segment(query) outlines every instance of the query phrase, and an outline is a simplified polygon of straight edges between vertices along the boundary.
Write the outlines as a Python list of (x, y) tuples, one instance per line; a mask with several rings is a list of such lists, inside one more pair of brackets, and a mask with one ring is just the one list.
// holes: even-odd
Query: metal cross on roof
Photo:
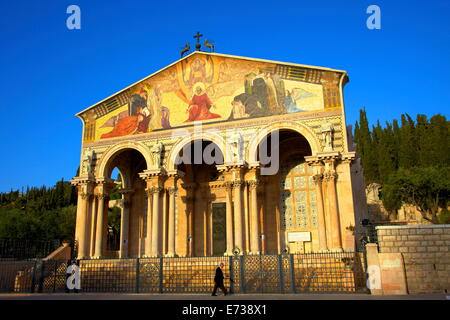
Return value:
[(199, 32), (198, 31), (196, 35), (194, 35), (194, 39), (195, 38), (197, 39), (196, 48), (197, 51), (200, 51), (201, 47), (200, 40), (200, 38), (204, 36)]

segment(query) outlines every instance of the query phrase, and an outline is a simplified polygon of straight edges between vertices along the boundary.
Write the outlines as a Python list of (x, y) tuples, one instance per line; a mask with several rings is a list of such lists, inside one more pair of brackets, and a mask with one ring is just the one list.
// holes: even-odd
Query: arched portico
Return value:
[(147, 147), (141, 143), (133, 141), (127, 141), (115, 145), (111, 147), (105, 151), (96, 167), (97, 168), (96, 173), (96, 178), (105, 178), (109, 176), (107, 170), (111, 168), (108, 166), (114, 157), (119, 152), (128, 149), (133, 149), (141, 153), (144, 158), (146, 162), (147, 168), (150, 168), (152, 165), (151, 155), (148, 147)]
[(200, 140), (209, 141), (215, 144), (220, 150), (224, 158), (224, 162), (226, 163), (230, 162), (230, 152), (227, 151), (227, 146), (225, 141), (219, 134), (212, 132), (204, 131), (206, 132), (194, 132), (176, 142), (171, 151), (168, 160), (166, 170), (169, 172), (173, 171), (177, 169), (177, 165), (176, 161), (182, 149), (187, 146), (196, 141)]
[(299, 123), (288, 121), (284, 121), (281, 123), (275, 123), (262, 128), (258, 130), (256, 135), (249, 141), (249, 143), (246, 154), (246, 161), (251, 164), (258, 161), (258, 147), (263, 140), (264, 139), (273, 132), (277, 130), (290, 130), (298, 133), (304, 137), (308, 142), (311, 149), (313, 155), (314, 155), (321, 151), (321, 146), (319, 141), (313, 131), (307, 127)]

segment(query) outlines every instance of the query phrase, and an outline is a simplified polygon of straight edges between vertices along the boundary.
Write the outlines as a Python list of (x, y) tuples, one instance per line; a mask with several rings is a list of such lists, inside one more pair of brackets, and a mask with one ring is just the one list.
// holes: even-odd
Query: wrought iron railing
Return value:
[[(225, 286), (235, 293), (293, 293), (312, 292), (316, 293), (337, 292), (348, 293), (367, 292), (363, 253), (353, 252), (326, 252), (318, 253), (267, 255), (244, 255), (229, 257), (190, 257), (123, 259), (86, 259), (77, 261), (80, 270), (81, 284), (80, 292), (165, 293), (207, 293), (213, 291), (215, 270), (220, 263), (224, 263)], [(0, 292), (66, 292), (66, 271), (71, 261), (0, 261)]]

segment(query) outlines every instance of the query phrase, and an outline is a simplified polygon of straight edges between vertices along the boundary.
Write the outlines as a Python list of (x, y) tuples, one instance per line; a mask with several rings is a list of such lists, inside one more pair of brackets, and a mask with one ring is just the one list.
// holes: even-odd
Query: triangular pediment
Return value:
[(341, 85), (347, 81), (346, 71), (288, 63), (202, 52), (197, 51), (160, 70), (77, 114), (85, 123), (84, 142), (91, 142), (103, 139), (108, 139), (191, 125), (195, 122), (219, 122), (302, 112), (313, 112), (342, 108)]

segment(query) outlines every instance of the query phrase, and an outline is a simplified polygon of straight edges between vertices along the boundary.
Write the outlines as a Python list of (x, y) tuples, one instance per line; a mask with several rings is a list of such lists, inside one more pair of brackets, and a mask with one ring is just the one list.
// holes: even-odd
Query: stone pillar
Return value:
[(250, 223), (251, 225), (249, 214), (250, 216), (249, 207), (249, 186), (247, 182), (244, 183), (243, 194), (243, 203), (244, 225), (244, 240), (245, 251), (246, 253), (250, 252), (251, 248), (250, 231)]
[(82, 199), (78, 202), (80, 206), (80, 202), (81, 202), (81, 208), (80, 225), (81, 229), (79, 235), (80, 235), (78, 241), (78, 257), (79, 259), (83, 259), (88, 257), (87, 242), (87, 227), (86, 229), (88, 214), (88, 202), (90, 195), (90, 194), (85, 192), (81, 192), (79, 195), (79, 200)]
[(239, 249), (241, 254), (244, 252), (243, 241), (243, 224), (242, 218), (243, 214), (242, 199), (242, 189), (243, 181), (239, 180), (235, 180), (233, 183), (233, 192), (234, 208), (235, 228), (234, 232), (235, 238), (235, 247)]
[(337, 174), (334, 170), (332, 171), (327, 171), (324, 176), (324, 177), (327, 182), (327, 190), (328, 190), (327, 194), (329, 198), (329, 204), (328, 211), (330, 215), (331, 229), (331, 241), (332, 249), (338, 250), (342, 250), (341, 231), (339, 213), (337, 200), (336, 185)]
[(259, 180), (253, 180), (249, 182), (250, 192), (250, 200), (251, 204), (250, 209), (250, 226), (251, 232), (250, 230), (251, 252), (253, 254), (260, 254), (261, 252), (260, 244), (259, 239), (259, 222), (258, 211), (257, 192), (257, 188), (259, 184)]
[(234, 242), (233, 235), (233, 217), (232, 194), (232, 188), (233, 184), (229, 182), (225, 184), (226, 192), (226, 251), (225, 255), (229, 256), (233, 255)]
[(186, 241), (187, 245), (187, 256), (195, 256), (194, 244), (195, 234), (194, 226), (195, 196), (196, 183), (188, 182), (182, 184), (182, 186), (185, 191), (185, 197), (184, 197), (186, 208), (187, 233), (187, 237)]
[(152, 222), (152, 234), (151, 255), (152, 257), (156, 257), (160, 255), (159, 249), (160, 243), (159, 241), (160, 237), (159, 222), (160, 214), (159, 210), (160, 206), (159, 195), (162, 189), (161, 187), (152, 187), (151, 191), (152, 191), (153, 195)]
[(316, 194), (316, 202), (318, 213), (318, 225), (319, 231), (318, 229), (319, 243), (319, 250), (324, 251), (328, 250), (327, 243), (327, 236), (326, 229), (325, 214), (323, 202), (322, 183), (323, 179), (323, 175), (318, 173), (313, 176), (313, 180), (315, 184)]
[(146, 226), (145, 234), (146, 234), (145, 238), (144, 255), (146, 257), (150, 257), (151, 255), (152, 233), (152, 197), (153, 195), (151, 190), (147, 188), (146, 191), (147, 195), (147, 199)]
[(160, 199), (159, 194), (162, 189), (161, 187), (162, 183), (162, 172), (160, 168), (153, 168), (155, 169), (146, 170), (138, 174), (146, 183), (147, 201), (147, 222), (145, 246), (145, 250), (144, 257), (155, 257), (159, 255), (160, 241), (159, 243), (160, 235), (159, 225), (160, 205)]
[(160, 248), (161, 254), (164, 255), (167, 253), (168, 247), (167, 249), (168, 243), (168, 220), (167, 189), (164, 187), (162, 187), (162, 191), (160, 197), (160, 201), (161, 215), (160, 220), (161, 218), (161, 225), (162, 229), (160, 231), (160, 240), (161, 238)]
[(175, 187), (170, 187), (168, 188), (169, 198), (169, 206), (168, 227), (168, 251), (166, 255), (168, 257), (173, 257), (176, 255), (175, 248), (175, 197), (176, 187), (174, 186)]
[(93, 257), (95, 254), (96, 229), (97, 215), (97, 198), (94, 194), (94, 196), (92, 196), (92, 200), (91, 225), (91, 239), (90, 243), (89, 256)]
[(129, 216), (131, 204), (131, 196), (132, 190), (121, 190), (120, 193), (122, 194), (123, 206), (121, 217), (120, 241), (120, 258), (124, 258), (128, 257), (129, 241)]
[(94, 258), (101, 258), (103, 254), (103, 246), (104, 240), (103, 238), (104, 234), (104, 230), (106, 227), (104, 223), (105, 219), (104, 217), (105, 211), (105, 200), (107, 199), (107, 195), (103, 193), (100, 193), (95, 196), (97, 196), (98, 204), (97, 218), (96, 229), (96, 240)]

